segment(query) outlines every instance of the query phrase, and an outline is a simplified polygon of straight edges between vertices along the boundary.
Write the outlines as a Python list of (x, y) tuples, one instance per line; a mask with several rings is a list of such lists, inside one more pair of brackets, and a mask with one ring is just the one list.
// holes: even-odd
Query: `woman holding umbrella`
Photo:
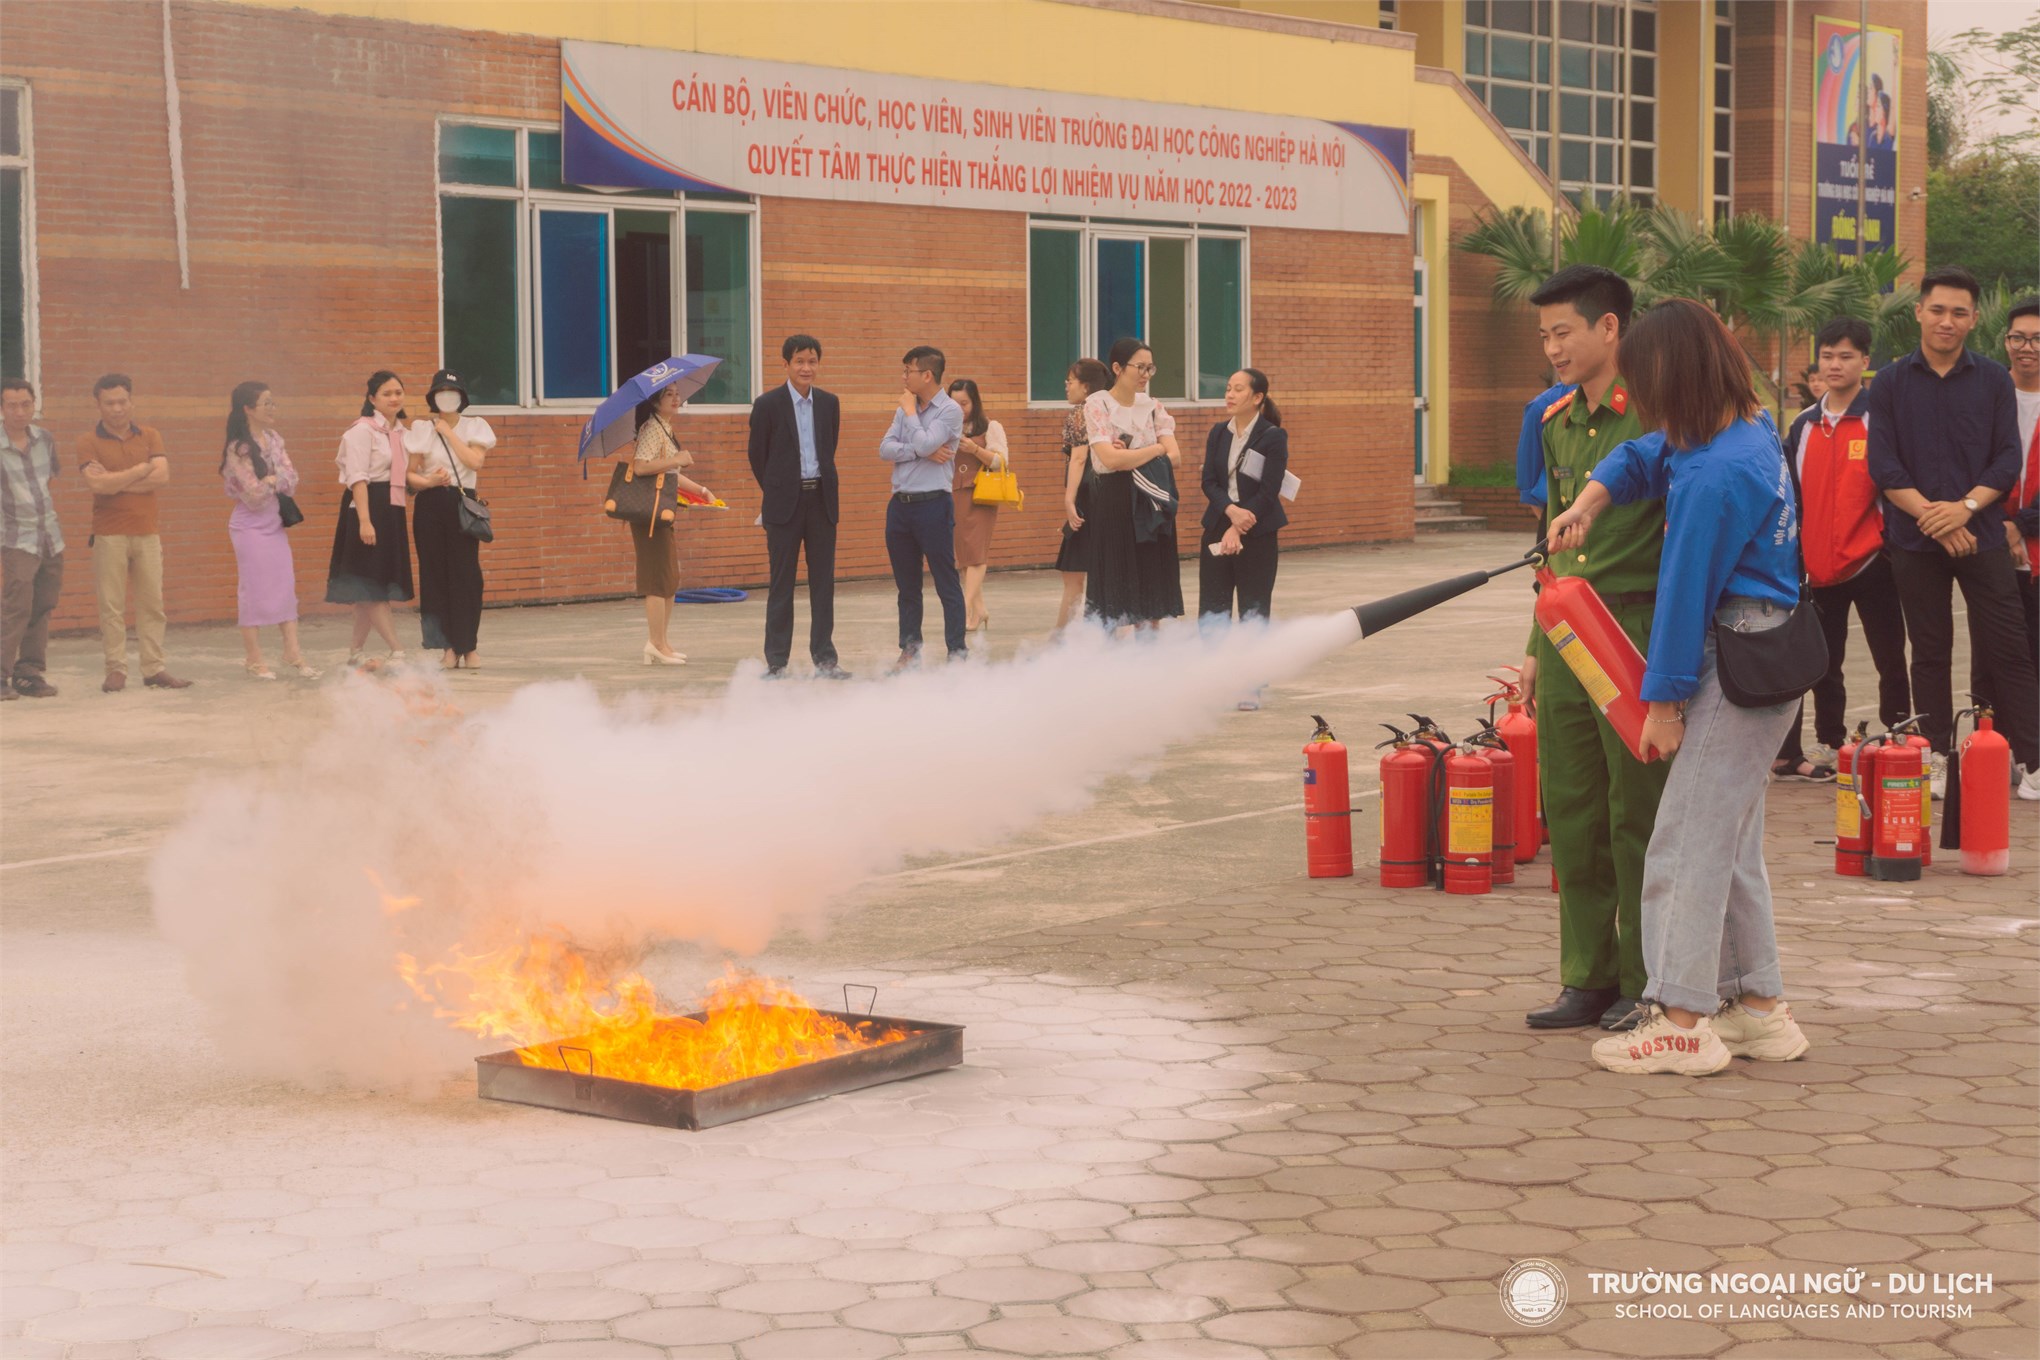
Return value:
[[(670, 646), (668, 632), (679, 575), (674, 522), (654, 518), (649, 528), (629, 525), (636, 558), (636, 590), (644, 599), (648, 632), (641, 659), (645, 665), (684, 665), (687, 657)], [(640, 403), (632, 473), (635, 479), (670, 474), (682, 492), (706, 502), (715, 500), (713, 493), (681, 472), (693, 462), (692, 455), (678, 444), (671, 425), (685, 399), (680, 384), (662, 387), (651, 400)]]

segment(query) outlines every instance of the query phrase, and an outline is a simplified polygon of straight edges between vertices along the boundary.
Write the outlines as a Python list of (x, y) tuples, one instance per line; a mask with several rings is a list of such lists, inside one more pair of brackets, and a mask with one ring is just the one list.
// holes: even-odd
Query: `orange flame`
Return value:
[(905, 1032), (865, 1021), (853, 1025), (820, 1012), (782, 981), (729, 972), (711, 987), (700, 1018), (661, 1011), (653, 984), (635, 971), (614, 976), (560, 938), (548, 934), (484, 954), (453, 952), (451, 961), (422, 966), (408, 953), (396, 956), (397, 976), (442, 1019), (478, 1037), (508, 1039), (525, 1065), (594, 1074), (667, 1087), (698, 1090), (904, 1039)]

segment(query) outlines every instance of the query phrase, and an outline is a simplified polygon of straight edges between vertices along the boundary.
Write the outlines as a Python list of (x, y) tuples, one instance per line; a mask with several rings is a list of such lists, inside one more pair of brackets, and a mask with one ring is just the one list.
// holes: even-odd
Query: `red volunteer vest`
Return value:
[(1879, 492), (1867, 469), (1867, 417), (1853, 414), (1840, 416), (1830, 427), (1820, 419), (1809, 419), (1802, 430), (1801, 445), (1804, 456), (1800, 472), (1803, 552), (1810, 581), (1817, 586), (1829, 586), (1849, 579), (1883, 548), (1884, 538)]

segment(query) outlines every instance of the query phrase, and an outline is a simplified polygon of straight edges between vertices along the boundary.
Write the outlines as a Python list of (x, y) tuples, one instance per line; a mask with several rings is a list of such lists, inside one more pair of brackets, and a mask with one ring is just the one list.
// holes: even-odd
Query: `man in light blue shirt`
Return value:
[(902, 359), (902, 394), (889, 431), (881, 441), (880, 456), (892, 465), (892, 496), (887, 508), (886, 543), (898, 593), (900, 655), (895, 672), (918, 664), (922, 641), (923, 600), (922, 565), (924, 558), (943, 610), (945, 640), (951, 660), (966, 656), (965, 603), (954, 556), (954, 458), (964, 425), (960, 408), (941, 390), (946, 357), (935, 347), (923, 345), (910, 349)]

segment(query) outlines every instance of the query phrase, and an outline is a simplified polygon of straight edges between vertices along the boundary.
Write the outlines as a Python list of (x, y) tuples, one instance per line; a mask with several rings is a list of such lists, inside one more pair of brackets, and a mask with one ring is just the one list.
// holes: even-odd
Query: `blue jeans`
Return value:
[(946, 492), (929, 499), (906, 502), (896, 494), (887, 505), (886, 545), (898, 594), (899, 644), (902, 652), (918, 654), (922, 645), (923, 599), (922, 564), (924, 557), (943, 611), (945, 643), (951, 656), (963, 656), (967, 651), (965, 602), (954, 557), (954, 497)]
[[(1660, 801), (1644, 867), (1641, 932), (1648, 981), (1643, 998), (1707, 1015), (1739, 996), (1780, 997), (1783, 993), (1768, 876), (1763, 856), (1765, 800), (1772, 756), (1797, 712), (1797, 701), (1763, 708), (1742, 708), (1726, 700), (1719, 683), (1712, 630), (1708, 631), (1697, 690), (1686, 700), (1685, 730)], [(1791, 611), (1781, 606), (1744, 597), (1726, 597), (1713, 617), (1726, 625), (1761, 631), (1784, 625)]]

